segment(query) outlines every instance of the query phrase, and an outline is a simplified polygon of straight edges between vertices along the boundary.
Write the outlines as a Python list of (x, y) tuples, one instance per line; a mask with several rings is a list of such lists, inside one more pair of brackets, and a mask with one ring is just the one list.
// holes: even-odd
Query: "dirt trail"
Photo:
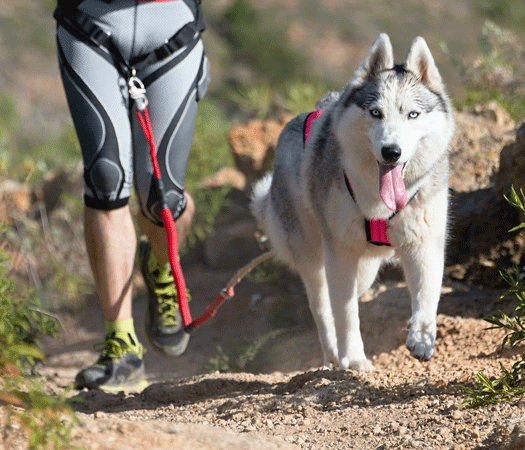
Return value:
[[(187, 352), (178, 359), (161, 359), (148, 351), (146, 358), (150, 386), (140, 393), (109, 394), (101, 392), (82, 392), (83, 402), (76, 406), (83, 425), (75, 428), (75, 443), (90, 449), (264, 449), (391, 449), (417, 448), (440, 449), (525, 449), (525, 403), (491, 406), (471, 411), (457, 409), (465, 394), (456, 386), (463, 384), (471, 385), (476, 371), (483, 370), (489, 375), (498, 375), (500, 362), (509, 367), (517, 357), (517, 351), (496, 351), (503, 335), (497, 331), (485, 332), (486, 323), (480, 319), (501, 309), (511, 312), (514, 305), (510, 299), (500, 300), (501, 291), (484, 291), (459, 283), (445, 284), (439, 313), (436, 355), (431, 362), (422, 363), (410, 357), (404, 346), (410, 303), (404, 283), (393, 280), (384, 280), (364, 297), (361, 307), (362, 330), (367, 352), (377, 370), (369, 375), (348, 371), (330, 371), (320, 368), (321, 353), (313, 323), (307, 312), (301, 285), (295, 278), (286, 281), (286, 292), (277, 292), (247, 280), (237, 287), (237, 296), (226, 304), (212, 321), (195, 331)], [(61, 343), (48, 343), (49, 358), (41, 369), (61, 387), (69, 383), (80, 368), (97, 358), (91, 346), (103, 337), (103, 329), (99, 311), (95, 308), (83, 318), (65, 320), (68, 331)], [(236, 349), (228, 344), (237, 341), (249, 342), (276, 329), (271, 322), (280, 295), (288, 297), (288, 307), (294, 307), (296, 319), (258, 353), (255, 362), (249, 365), (256, 373), (206, 373), (211, 359), (216, 356), (219, 343), (234, 358)], [(231, 273), (211, 271), (195, 265), (186, 274), (194, 299), (193, 310), (198, 312), (228, 279)], [(136, 322), (140, 323), (145, 304), (143, 295), (136, 298)]]

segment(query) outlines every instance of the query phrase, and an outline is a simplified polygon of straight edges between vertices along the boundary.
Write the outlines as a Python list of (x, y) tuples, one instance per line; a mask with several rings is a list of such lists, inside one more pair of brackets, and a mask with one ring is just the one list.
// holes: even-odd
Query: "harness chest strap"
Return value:
[[(365, 217), (365, 230), (368, 242), (375, 245), (382, 246), (391, 246), (387, 231), (388, 229), (388, 219), (376, 219), (370, 220)], [(308, 140), (312, 131), (313, 122), (319, 118), (324, 112), (322, 109), (311, 113), (307, 117), (304, 127), (304, 145)], [(350, 181), (345, 173), (343, 173), (346, 186), (353, 200), (357, 204), (356, 200)]]

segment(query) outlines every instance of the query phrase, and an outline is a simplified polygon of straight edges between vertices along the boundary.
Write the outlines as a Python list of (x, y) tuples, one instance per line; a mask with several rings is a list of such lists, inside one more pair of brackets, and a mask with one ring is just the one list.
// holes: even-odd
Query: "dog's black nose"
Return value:
[(386, 163), (393, 163), (397, 162), (401, 155), (401, 149), (398, 144), (393, 144), (391, 145), (383, 146), (381, 150), (381, 153), (383, 158)]

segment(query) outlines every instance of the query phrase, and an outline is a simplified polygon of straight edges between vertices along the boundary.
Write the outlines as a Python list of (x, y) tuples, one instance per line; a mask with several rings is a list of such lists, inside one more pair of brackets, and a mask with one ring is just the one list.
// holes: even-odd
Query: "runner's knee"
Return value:
[[(190, 207), (193, 213), (194, 208), (193, 201), (189, 201), (185, 194), (181, 194), (175, 191), (169, 191), (165, 193), (165, 201), (168, 208), (172, 213), (174, 220), (177, 220), (188, 207)], [(142, 207), (142, 212), (145, 217), (153, 223), (159, 226), (163, 226), (161, 211), (162, 211), (162, 202), (159, 200), (149, 200), (146, 207)]]
[(122, 168), (114, 162), (106, 158), (100, 158), (84, 173), (85, 185), (85, 204), (92, 208), (102, 210), (110, 210), (119, 208), (127, 204), (129, 197), (123, 190), (125, 178)]

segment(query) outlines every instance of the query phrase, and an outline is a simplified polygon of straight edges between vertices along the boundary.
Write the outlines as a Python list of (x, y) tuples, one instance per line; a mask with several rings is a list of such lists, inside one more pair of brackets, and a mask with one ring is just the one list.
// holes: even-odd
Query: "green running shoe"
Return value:
[(149, 299), (145, 322), (145, 333), (148, 343), (157, 355), (174, 357), (181, 355), (187, 347), (189, 340), (189, 334), (184, 331), (178, 303), (178, 293), (171, 270), (167, 270), (151, 257), (151, 246), (147, 240), (141, 239), (139, 249), (141, 270), (147, 287)]
[(120, 391), (124, 389), (144, 389), (147, 385), (145, 374), (143, 354), (143, 347), (140, 343), (136, 343), (130, 335), (127, 335), (133, 345), (131, 346), (113, 333), (114, 334), (106, 336), (106, 341), (95, 345), (95, 350), (101, 351), (101, 355), (98, 361), (94, 365), (80, 371), (75, 378), (75, 382), (76, 388), (80, 390), (84, 388), (91, 389), (98, 389), (108, 391)]

